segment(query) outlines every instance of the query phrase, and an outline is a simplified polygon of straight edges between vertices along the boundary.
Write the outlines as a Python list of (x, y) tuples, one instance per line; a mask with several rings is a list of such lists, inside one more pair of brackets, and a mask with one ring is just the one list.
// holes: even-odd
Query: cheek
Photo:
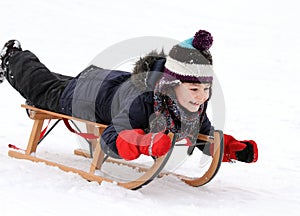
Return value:
[(177, 101), (182, 105), (184, 103), (185, 103), (187, 97), (181, 94), (177, 94)]
[(181, 92), (177, 92), (176, 97), (177, 100), (180, 105), (185, 106), (186, 102), (187, 104), (190, 97), (191, 99), (191, 95), (188, 96), (187, 92), (183, 93)]
[(209, 90), (205, 95), (206, 99), (208, 99), (210, 94)]

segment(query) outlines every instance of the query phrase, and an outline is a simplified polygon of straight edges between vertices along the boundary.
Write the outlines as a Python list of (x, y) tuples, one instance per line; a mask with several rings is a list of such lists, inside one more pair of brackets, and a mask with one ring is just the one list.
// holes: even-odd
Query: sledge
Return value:
[[(198, 139), (202, 140), (201, 145), (213, 145), (213, 154), (209, 160), (204, 161), (206, 168), (202, 170), (202, 173), (197, 173), (192, 176), (178, 172), (174, 169), (166, 169), (170, 160), (174, 155), (177, 148), (184, 148), (185, 151), (179, 151), (188, 159), (191, 154), (191, 150), (196, 146), (187, 146), (176, 143), (176, 135), (169, 134), (172, 140), (172, 146), (169, 152), (165, 155), (158, 158), (146, 156), (144, 158), (131, 161), (127, 161), (119, 159), (112, 158), (108, 156), (101, 150), (100, 139), (102, 132), (106, 129), (107, 125), (97, 123), (69, 116), (46, 110), (41, 109), (28, 105), (21, 104), (21, 107), (25, 108), (30, 118), (34, 121), (26, 150), (9, 150), (8, 155), (15, 158), (29, 160), (35, 162), (42, 162), (47, 165), (57, 167), (66, 172), (72, 172), (78, 174), (85, 179), (89, 181), (95, 181), (99, 183), (104, 181), (113, 183), (126, 188), (134, 190), (146, 185), (156, 178), (162, 177), (166, 175), (171, 175), (177, 177), (188, 185), (196, 187), (204, 185), (211, 181), (217, 173), (221, 165), (223, 154), (223, 133), (219, 130), (214, 131), (213, 136), (209, 136), (201, 134), (198, 135)], [(83, 162), (88, 164), (86, 168), (78, 167), (74, 167), (63, 162), (59, 162), (37, 156), (37, 150), (39, 145), (57, 124), (61, 119), (65, 123), (68, 129), (72, 132), (84, 137), (87, 143), (88, 149), (79, 148), (74, 150), (73, 158), (77, 159), (81, 158)], [(43, 128), (46, 120), (57, 120), (50, 129)], [(86, 126), (86, 132), (81, 132), (75, 121)], [(76, 127), (76, 131), (69, 125), (70, 121)], [(184, 164), (186, 159), (179, 162)], [(59, 158), (54, 151), (55, 158)], [(202, 168), (201, 164), (196, 165)]]

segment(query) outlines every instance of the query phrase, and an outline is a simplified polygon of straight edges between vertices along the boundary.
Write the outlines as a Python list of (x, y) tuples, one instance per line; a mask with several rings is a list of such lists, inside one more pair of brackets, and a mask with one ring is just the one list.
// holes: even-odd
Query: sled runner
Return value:
[[(110, 158), (101, 150), (100, 139), (101, 134), (107, 126), (102, 124), (96, 123), (45, 110), (26, 105), (21, 106), (27, 110), (30, 117), (34, 121), (31, 133), (26, 150), (9, 150), (8, 155), (15, 158), (30, 160), (36, 162), (43, 162), (48, 165), (57, 167), (64, 171), (76, 173), (89, 181), (95, 181), (99, 183), (105, 181), (114, 183), (129, 189), (137, 189), (147, 184), (157, 177), (161, 177), (165, 175), (172, 175), (177, 177), (189, 185), (197, 187), (208, 183), (216, 174), (220, 167), (223, 155), (223, 136), (222, 131), (214, 131), (214, 137), (199, 134), (198, 139), (202, 140), (201, 145), (213, 145), (213, 155), (203, 163), (206, 167), (202, 173), (197, 173), (193, 176), (178, 172), (173, 168), (166, 169), (170, 161), (173, 160), (177, 148), (181, 151), (180, 155), (184, 154), (186, 158), (190, 157), (187, 153), (188, 146), (186, 146), (175, 143), (176, 135), (169, 134), (172, 140), (172, 147), (166, 155), (157, 158), (146, 156), (133, 161), (127, 161), (119, 159)], [(80, 160), (87, 165), (86, 170), (81, 168), (76, 168), (62, 162), (55, 162), (51, 160), (36, 156), (38, 146), (57, 124), (61, 119), (70, 131), (79, 135), (85, 139), (88, 144), (88, 149), (75, 149), (74, 154), (75, 160)], [(43, 130), (44, 121), (50, 119), (56, 120), (55, 124), (46, 132), (47, 127)], [(78, 122), (86, 126), (86, 132), (81, 132), (74, 122)], [(74, 130), (69, 123), (70, 122), (78, 129)], [(197, 164), (197, 166), (203, 168), (201, 164)]]

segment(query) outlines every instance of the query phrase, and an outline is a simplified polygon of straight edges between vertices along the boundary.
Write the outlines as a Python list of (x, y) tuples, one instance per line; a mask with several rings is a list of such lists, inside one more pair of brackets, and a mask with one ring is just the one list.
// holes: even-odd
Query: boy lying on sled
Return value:
[[(210, 98), (213, 78), (212, 57), (209, 49), (212, 45), (213, 39), (210, 33), (200, 29), (194, 37), (178, 44), (173, 47), (167, 56), (163, 52), (159, 53), (153, 52), (136, 62), (133, 73), (122, 71), (104, 69), (91, 65), (75, 77), (66, 76), (49, 71), (32, 52), (22, 50), (20, 43), (16, 40), (11, 40), (7, 42), (1, 52), (0, 60), (0, 83), (6, 78), (11, 85), (32, 105), (44, 109), (108, 125), (101, 137), (101, 146), (104, 152), (111, 157), (129, 160), (134, 160), (142, 154), (152, 156), (161, 156), (167, 153), (171, 146), (171, 139), (166, 134), (170, 132), (177, 134), (178, 140), (185, 139), (191, 144), (196, 144), (198, 133), (209, 135), (213, 129), (206, 113), (207, 105)], [(256, 162), (258, 158), (258, 151), (256, 143), (252, 140), (239, 141), (229, 135), (224, 134), (224, 162), (236, 160), (248, 163)], [(202, 145), (196, 146), (206, 154), (210, 155), (210, 150)]]

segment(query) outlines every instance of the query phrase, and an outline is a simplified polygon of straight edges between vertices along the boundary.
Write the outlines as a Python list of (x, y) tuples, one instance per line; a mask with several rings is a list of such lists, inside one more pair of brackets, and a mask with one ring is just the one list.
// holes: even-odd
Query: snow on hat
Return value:
[(213, 41), (213, 38), (210, 33), (204, 30), (199, 30), (194, 37), (186, 40), (172, 47), (167, 58), (165, 65), (164, 71), (165, 75), (169, 75), (178, 80), (182, 82), (203, 83), (208, 83), (212, 82), (213, 78), (212, 57), (209, 51)]

